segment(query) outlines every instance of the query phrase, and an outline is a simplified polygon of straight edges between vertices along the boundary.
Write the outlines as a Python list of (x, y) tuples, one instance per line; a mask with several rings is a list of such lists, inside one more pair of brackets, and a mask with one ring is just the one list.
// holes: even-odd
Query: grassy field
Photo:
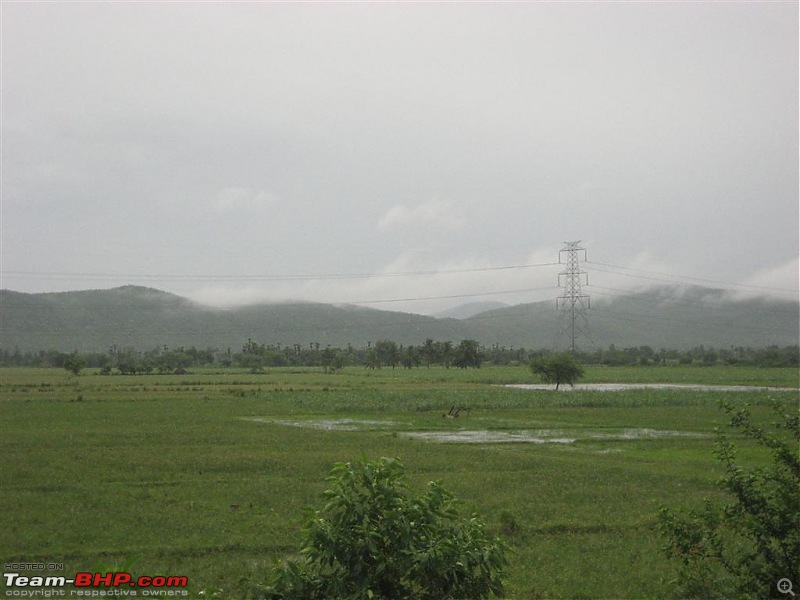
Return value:
[[(705, 392), (681, 390), (571, 391), (505, 389), (497, 384), (534, 382), (526, 368), (495, 368), (465, 371), (451, 369), (377, 370), (350, 368), (332, 375), (313, 369), (275, 369), (260, 375), (228, 370), (202, 370), (181, 376), (102, 376), (88, 371), (75, 378), (62, 370), (0, 369), (3, 468), (0, 474), (0, 554), (4, 562), (41, 562), (65, 565), (53, 575), (124, 567), (137, 575), (187, 575), (192, 597), (241, 598), (241, 578), (258, 577), (297, 547), (304, 506), (319, 506), (325, 478), (334, 463), (355, 458), (399, 457), (417, 488), (438, 479), (471, 509), (478, 510), (494, 534), (504, 537), (512, 549), (506, 590), (511, 598), (662, 598), (674, 591), (674, 571), (664, 556), (655, 527), (659, 505), (695, 507), (720, 494), (715, 485), (723, 471), (713, 457), (714, 430), (727, 424), (718, 399), (750, 404), (757, 420), (771, 421), (770, 397), (796, 411), (798, 391)], [(782, 386), (798, 389), (797, 369), (649, 367), (651, 368), (588, 368), (583, 382), (634, 382)], [(766, 453), (739, 439), (741, 461), (755, 466), (767, 460)], [(471, 408), (456, 419), (441, 418), (453, 404)], [(468, 433), (481, 443), (445, 443)]]

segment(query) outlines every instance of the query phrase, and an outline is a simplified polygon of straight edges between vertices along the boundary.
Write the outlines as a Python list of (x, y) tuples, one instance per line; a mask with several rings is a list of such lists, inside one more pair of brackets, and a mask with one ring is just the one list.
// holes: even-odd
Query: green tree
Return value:
[(397, 343), (391, 340), (378, 340), (375, 344), (375, 350), (381, 364), (395, 368), (400, 360), (400, 352)]
[(369, 348), (367, 351), (365, 364), (366, 368), (373, 369), (381, 369), (381, 364), (380, 359), (375, 349)]
[(328, 346), (321, 352), (321, 364), (325, 373), (332, 373), (343, 368), (344, 366), (344, 360), (341, 351), (335, 348)]
[(400, 361), (404, 368), (411, 369), (420, 365), (421, 358), (419, 349), (413, 345), (410, 345), (404, 348), (401, 345), (401, 357)]
[(76, 351), (66, 356), (63, 362), (63, 367), (68, 371), (77, 376), (80, 372), (86, 366), (86, 362), (83, 356)]
[(800, 427), (797, 410), (793, 415), (785, 414), (777, 402), (773, 402), (773, 408), (781, 417), (770, 432), (754, 425), (747, 407), (738, 409), (726, 403), (721, 404), (731, 418), (730, 426), (772, 453), (772, 462), (768, 467), (746, 470), (736, 462), (736, 450), (728, 439), (720, 435), (714, 452), (726, 470), (720, 486), (733, 497), (733, 501), (719, 506), (707, 501), (703, 510), (681, 514), (663, 507), (660, 514), (660, 529), (668, 539), (667, 554), (680, 561), (679, 581), (683, 597), (721, 598), (748, 598), (787, 597), (777, 589), (778, 580), (786, 578), (796, 583), (800, 580), (800, 460), (798, 454)]
[(455, 348), (454, 355), (453, 365), (459, 368), (465, 369), (469, 367), (472, 368), (480, 368), (482, 359), (481, 358), (478, 341), (472, 340), (462, 340), (459, 345)]
[(561, 384), (568, 384), (572, 386), (584, 373), (583, 369), (579, 362), (569, 353), (553, 355), (533, 359), (530, 363), (530, 368), (533, 373), (540, 376), (543, 382), (550, 384), (555, 383), (557, 391)]
[(437, 342), (437, 354), (444, 367), (449, 369), (453, 356), (453, 346), (451, 341), (446, 341), (444, 342)]
[(434, 340), (430, 338), (427, 338), (424, 343), (422, 350), (422, 356), (425, 363), (426, 367), (430, 368), (432, 363), (436, 362), (437, 358), (437, 349)]
[(363, 599), (440, 599), (463, 598), (478, 599), (503, 594), (502, 575), (507, 564), (504, 544), (498, 539), (489, 539), (478, 516), (463, 517), (458, 513), (454, 497), (438, 483), (430, 482), (425, 494), (415, 495), (409, 491), (403, 466), (398, 460), (383, 458), (372, 462), (338, 463), (327, 479), (330, 488), (324, 494), (327, 502), (321, 510), (310, 512), (304, 527), (300, 559), (288, 562), (274, 571), (269, 585), (253, 589), (253, 595), (259, 598), (308, 600), (334, 598)]

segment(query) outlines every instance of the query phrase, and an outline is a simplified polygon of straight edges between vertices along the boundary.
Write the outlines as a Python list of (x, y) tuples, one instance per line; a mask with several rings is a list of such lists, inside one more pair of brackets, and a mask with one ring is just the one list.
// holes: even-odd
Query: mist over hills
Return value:
[[(350, 306), (308, 303), (263, 304), (234, 308), (209, 307), (173, 294), (146, 287), (126, 286), (112, 289), (32, 294), (0, 289), (0, 348), (30, 351), (51, 349), (63, 351), (104, 351), (114, 344), (144, 350), (163, 345), (238, 350), (249, 337), (260, 344), (358, 346), (388, 338), (400, 344), (420, 344), (427, 338), (456, 341), (473, 338), (482, 344), (534, 348), (556, 348), (568, 345), (563, 316), (552, 301), (499, 307), (474, 313), (475, 305), (449, 314), (472, 315), (460, 318), (444, 318)], [(661, 286), (634, 293), (601, 292), (592, 290), (592, 304), (587, 313), (591, 342), (581, 337), (580, 347), (637, 346), (683, 349), (704, 345), (708, 347), (753, 347), (797, 345), (800, 334), (800, 303), (766, 297), (740, 297), (726, 291), (693, 286)]]
[(485, 301), (483, 302), (473, 302), (462, 304), (447, 310), (432, 315), (437, 318), (445, 318), (466, 319), (487, 311), (509, 307), (508, 303)]
[(160, 290), (135, 286), (125, 286), (113, 289), (55, 293), (31, 294), (0, 290), (0, 345), (4, 348), (19, 347), (21, 351), (45, 349), (92, 351), (103, 351), (113, 344), (144, 350), (162, 345), (205, 348), (238, 349), (249, 337), (261, 343), (286, 345), (318, 343), (322, 345), (344, 346), (350, 343), (357, 347), (379, 339), (391, 339), (407, 345), (429, 337), (437, 339), (463, 339), (463, 332), (454, 320), (350, 306), (295, 302), (264, 304), (232, 308), (209, 307)]
[[(591, 342), (595, 347), (605, 348), (612, 344), (621, 347), (648, 345), (654, 348), (685, 349), (701, 346), (722, 348), (735, 347), (755, 347), (796, 345), (800, 336), (800, 303), (763, 297), (743, 298), (727, 291), (694, 286), (659, 286), (635, 293), (598, 294), (592, 297), (590, 310), (585, 311)], [(473, 327), (476, 339), (494, 338), (506, 345), (549, 348), (566, 346), (564, 317), (553, 302), (540, 302), (481, 313), (467, 320)], [(582, 336), (578, 343), (583, 349), (591, 346)], [(531, 344), (531, 334), (535, 331), (537, 344)]]

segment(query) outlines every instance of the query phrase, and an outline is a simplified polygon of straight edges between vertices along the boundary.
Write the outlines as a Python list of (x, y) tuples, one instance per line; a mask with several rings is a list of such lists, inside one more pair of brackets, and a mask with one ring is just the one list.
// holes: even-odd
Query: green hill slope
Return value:
[[(703, 345), (710, 347), (753, 347), (797, 345), (800, 335), (800, 309), (797, 301), (776, 300), (764, 297), (741, 297), (725, 291), (693, 286), (661, 286), (637, 293), (613, 295), (596, 293), (586, 314), (591, 343), (582, 334), (577, 341), (582, 348), (593, 346), (603, 348), (615, 343), (618, 347), (648, 345), (654, 348), (686, 349)], [(485, 342), (536, 348), (565, 347), (568, 343), (570, 323), (551, 301), (521, 305), (479, 314), (465, 321), (474, 327), (475, 337)], [(585, 326), (586, 322), (579, 318), (578, 325)]]
[[(440, 318), (357, 307), (307, 303), (267, 304), (228, 309), (206, 307), (176, 295), (149, 288), (129, 286), (105, 290), (35, 294), (0, 290), (0, 345), (3, 349), (105, 351), (113, 344), (145, 350), (161, 345), (205, 348), (238, 349), (249, 337), (261, 344), (362, 346), (380, 339), (391, 339), (402, 344), (421, 344), (425, 339), (448, 340), (477, 339), (481, 344), (535, 348), (565, 347), (568, 343), (568, 326), (553, 301), (519, 305), (482, 312), (467, 319)], [(798, 344), (800, 313), (797, 302), (760, 298), (738, 298), (722, 291), (696, 287), (663, 286), (635, 294), (617, 295), (595, 294), (587, 316), (592, 345), (582, 336), (578, 341), (581, 348), (649, 345), (655, 348), (685, 349), (701, 345), (718, 347), (788, 345)]]
[(261, 343), (286, 345), (319, 343), (323, 345), (345, 346), (349, 344), (359, 347), (378, 339), (392, 339), (402, 344), (420, 343), (427, 337), (438, 339), (463, 339), (467, 332), (456, 320), (346, 306), (306, 303), (268, 304), (228, 309), (210, 308), (162, 291), (133, 286), (112, 289), (58, 293), (30, 294), (0, 290), (0, 346), (5, 349), (18, 347), (21, 351), (45, 349), (92, 351), (105, 351), (113, 344), (148, 349), (161, 345), (205, 348), (238, 349), (249, 337)]

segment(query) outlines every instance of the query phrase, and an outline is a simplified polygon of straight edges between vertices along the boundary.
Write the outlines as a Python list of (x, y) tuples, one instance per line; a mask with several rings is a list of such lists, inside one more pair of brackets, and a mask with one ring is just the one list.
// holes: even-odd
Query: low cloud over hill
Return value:
[[(105, 290), (35, 294), (0, 290), (0, 321), (3, 349), (105, 351), (111, 344), (146, 349), (161, 345), (223, 348), (239, 348), (249, 337), (260, 343), (288, 345), (316, 343), (337, 346), (362, 346), (380, 339), (390, 339), (402, 344), (420, 344), (427, 338), (438, 340), (474, 339), (483, 344), (535, 348), (563, 347), (569, 323), (552, 301), (491, 308), (470, 306), (454, 318), (441, 318), (351, 306), (304, 303), (263, 304), (229, 309), (209, 307), (156, 289), (130, 286)], [(727, 292), (700, 287), (662, 286), (635, 293), (596, 293), (586, 314), (591, 339), (581, 336), (582, 347), (632, 346), (649, 345), (655, 348), (672, 348), (786, 345), (797, 345), (800, 326), (798, 302), (760, 297), (738, 297)]]

